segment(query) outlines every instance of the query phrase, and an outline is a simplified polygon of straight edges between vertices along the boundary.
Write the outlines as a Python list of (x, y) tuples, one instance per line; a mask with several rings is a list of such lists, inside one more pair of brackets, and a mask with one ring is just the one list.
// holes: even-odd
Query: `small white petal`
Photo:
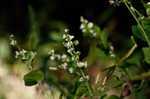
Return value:
[(15, 58), (19, 58), (18, 57), (20, 54), (17, 50), (15, 53)]
[(86, 32), (86, 29), (83, 29), (82, 32)]
[(54, 60), (55, 59), (54, 56), (50, 56), (50, 60)]
[(111, 48), (109, 49), (114, 50), (114, 47), (112, 46), (109, 47)]
[(10, 45), (14, 46), (15, 44), (16, 46), (16, 41), (15, 40), (11, 40), (10, 43)]
[(150, 2), (146, 3), (149, 5), (150, 5)]
[(12, 38), (15, 36), (12, 34), (9, 36)]
[(84, 27), (84, 25), (82, 23), (80, 26), (80, 29), (83, 29)]
[(93, 36), (96, 37), (96, 33), (93, 33)]
[(91, 22), (89, 23), (88, 24), (88, 28), (91, 28), (95, 25)]
[(88, 31), (91, 33), (94, 33), (94, 31), (92, 30)]
[(49, 50), (48, 54), (50, 55), (54, 54), (54, 50), (52, 49), (53, 50)]
[(82, 82), (83, 81), (83, 77), (80, 77), (79, 81)]
[(63, 39), (65, 39), (67, 37), (66, 34), (63, 34)]
[(63, 63), (61, 66), (65, 69), (66, 69), (68, 64), (67, 63)]
[(71, 35), (69, 37), (71, 40), (75, 37)]
[(114, 4), (116, 2), (113, 0), (109, 0), (110, 5), (111, 4)]
[(111, 57), (115, 57), (115, 54), (111, 54)]
[(88, 20), (85, 19), (84, 22), (87, 23), (88, 23)]
[(89, 80), (89, 76), (87, 76), (89, 75), (85, 76), (85, 79)]
[(69, 68), (69, 72), (72, 73), (73, 73), (73, 68)]
[(65, 54), (64, 54), (60, 57), (63, 59), (64, 59), (68, 56)]
[(72, 43), (73, 42), (68, 42), (64, 45), (67, 47), (71, 47)]
[(65, 28), (64, 32), (68, 32), (70, 30), (66, 29)]

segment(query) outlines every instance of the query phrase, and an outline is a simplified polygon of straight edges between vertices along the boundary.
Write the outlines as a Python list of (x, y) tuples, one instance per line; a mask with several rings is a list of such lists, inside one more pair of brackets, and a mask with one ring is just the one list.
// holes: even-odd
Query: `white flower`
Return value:
[(89, 80), (89, 76), (87, 75), (86, 74), (85, 79)]
[(150, 2), (147, 2), (147, 5), (150, 5)]
[(87, 62), (78, 62), (77, 65), (79, 67), (87, 67)]
[(71, 35), (69, 37), (70, 41), (71, 40), (75, 37)]
[(64, 59), (68, 56), (65, 54), (64, 54), (60, 57), (63, 59)]
[(66, 62), (61, 65), (64, 69), (66, 69), (68, 64)]
[(80, 77), (79, 81), (82, 82), (83, 81), (83, 77)]
[(71, 57), (71, 60), (74, 61), (76, 59), (73, 57)]
[(72, 43), (73, 42), (68, 42), (64, 45), (67, 47), (71, 47)]
[(17, 51), (15, 51), (15, 58), (19, 58), (17, 57), (21, 54)]
[(9, 36), (12, 38), (15, 36), (12, 34)]
[(84, 27), (84, 25), (82, 23), (80, 26), (80, 29), (83, 29)]
[(94, 33), (94, 31), (92, 30), (88, 31), (91, 33)]
[(79, 67), (83, 67), (84, 66), (84, 62), (78, 62), (77, 65)]
[(49, 50), (48, 54), (50, 55), (54, 54), (54, 50), (52, 49), (53, 50)]
[(16, 45), (16, 41), (15, 40), (11, 40), (10, 43), (10, 45), (15, 46)]
[(80, 19), (81, 22), (84, 22), (84, 18), (82, 16)]
[(63, 39), (65, 39), (67, 37), (66, 34), (63, 34)]
[(64, 29), (64, 32), (68, 32), (69, 30), (68, 29)]
[(86, 29), (83, 29), (82, 32), (86, 32)]
[(115, 53), (114, 55), (112, 52), (111, 57), (115, 57)]
[(110, 5), (111, 4), (114, 4), (116, 2), (113, 0), (109, 0)]
[(23, 49), (22, 52), (23, 53), (27, 53), (27, 51)]
[(72, 73), (73, 73), (73, 68), (71, 68), (73, 67), (69, 68), (69, 72)]
[(23, 49), (20, 51), (20, 53), (23, 57), (26, 52), (27, 54), (27, 51)]
[(54, 60), (55, 59), (54, 56), (50, 56), (50, 60)]
[(68, 58), (65, 60), (68, 62), (71, 60)]
[(74, 49), (75, 48), (71, 48), (67, 50), (68, 53), (72, 53), (72, 52)]
[(95, 37), (96, 35), (95, 31), (92, 35)]
[(87, 62), (84, 63), (85, 67), (87, 67)]
[(114, 50), (114, 47), (112, 46), (109, 47), (111, 48), (109, 49)]
[(88, 20), (85, 19), (84, 22), (87, 23), (88, 23)]
[(88, 28), (91, 28), (95, 25), (91, 22), (88, 23)]
[(121, 0), (109, 0), (109, 2), (110, 4), (115, 6), (119, 6), (121, 2)]

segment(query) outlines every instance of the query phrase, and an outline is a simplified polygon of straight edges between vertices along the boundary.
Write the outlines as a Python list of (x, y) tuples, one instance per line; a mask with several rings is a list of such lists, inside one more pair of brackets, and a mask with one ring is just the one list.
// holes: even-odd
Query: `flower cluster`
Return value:
[(33, 67), (31, 66), (34, 59), (37, 53), (32, 51), (28, 51), (24, 49), (22, 49), (17, 45), (17, 41), (15, 40), (14, 35), (11, 34), (10, 37), (10, 45), (15, 48), (16, 52), (15, 50), (15, 58), (18, 59), (22, 60), (22, 61), (27, 63), (29, 66), (29, 67)]
[(17, 44), (16, 40), (14, 39), (14, 35), (12, 33), (9, 38), (10, 40), (10, 45), (12, 46), (16, 46)]
[(80, 82), (84, 81), (89, 80), (89, 76), (88, 75), (84, 76), (83, 77), (81, 76), (79, 80)]
[(121, 2), (120, 0), (109, 0), (110, 5), (117, 6), (119, 6)]
[(23, 49), (19, 51), (15, 51), (15, 58), (23, 57), (22, 58), (22, 60), (26, 60), (28, 58), (26, 57), (27, 51)]
[(68, 34), (69, 32), (69, 30), (67, 29), (64, 30), (63, 39), (63, 46), (65, 47), (66, 51), (66, 53), (60, 54), (56, 54), (54, 50), (52, 48), (49, 52), (51, 62), (52, 61), (57, 61), (59, 65), (54, 67), (49, 67), (49, 69), (54, 70), (63, 69), (67, 71), (72, 74), (73, 73), (78, 75), (81, 76), (80, 81), (82, 81), (82, 79), (87, 80), (89, 79), (88, 76), (84, 76), (83, 78), (83, 74), (82, 76), (80, 70), (87, 67), (87, 62), (84, 62), (80, 61), (79, 56), (80, 56), (80, 52), (75, 50), (75, 46), (78, 45), (79, 42), (76, 40), (73, 41), (74, 37), (74, 36)]
[(97, 27), (98, 26), (95, 26), (92, 22), (88, 22), (88, 20), (87, 20), (82, 17), (81, 18), (80, 20), (81, 22), (80, 28), (85, 36), (97, 37), (95, 36), (97, 36), (99, 31)]
[(114, 53), (114, 47), (111, 45), (109, 48), (109, 53), (111, 57), (116, 57), (116, 55)]
[(24, 49), (20, 49), (22, 50), (15, 51), (15, 58), (17, 59), (21, 59), (23, 61), (27, 61), (31, 62), (35, 57), (37, 53), (32, 51), (28, 51)]

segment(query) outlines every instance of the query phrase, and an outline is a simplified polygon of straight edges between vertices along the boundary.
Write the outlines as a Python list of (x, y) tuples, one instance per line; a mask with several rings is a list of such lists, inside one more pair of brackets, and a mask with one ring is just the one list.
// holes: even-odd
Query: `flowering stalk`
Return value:
[(22, 48), (21, 48), (17, 45), (17, 41), (15, 39), (13, 34), (11, 34), (9, 40), (10, 38), (10, 45), (15, 48), (16, 48), (15, 54), (15, 58), (17, 59), (21, 59), (21, 61), (26, 62), (30, 70), (31, 69), (33, 68), (33, 62), (35, 57), (37, 53), (32, 51), (28, 51)]
[(69, 31), (70, 30), (66, 29), (65, 28), (64, 33), (62, 37), (63, 39), (63, 43), (62, 43), (66, 50), (66, 52), (61, 55), (62, 54), (56, 54), (54, 50), (53, 49), (49, 51), (50, 59), (51, 61), (55, 61), (58, 62), (59, 65), (57, 66), (52, 67), (54, 68), (50, 67), (49, 69), (53, 70), (64, 69), (64, 70), (69, 72), (70, 74), (74, 74), (80, 76), (79, 81), (80, 82), (81, 82), (85, 81), (86, 83), (87, 88), (89, 92), (90, 96), (92, 96), (92, 89), (91, 91), (90, 86), (88, 82), (89, 78), (89, 76), (84, 74), (83, 69), (86, 68), (87, 68), (87, 62), (85, 61), (86, 62), (80, 61), (79, 55), (80, 57), (80, 52), (75, 50), (75, 46), (78, 45), (79, 42), (76, 40), (73, 41), (74, 37), (75, 36), (69, 35)]

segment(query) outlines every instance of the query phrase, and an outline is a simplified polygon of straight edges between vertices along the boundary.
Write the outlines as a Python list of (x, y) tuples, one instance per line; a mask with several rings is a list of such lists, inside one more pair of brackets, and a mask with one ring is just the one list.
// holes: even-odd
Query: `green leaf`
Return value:
[(108, 46), (108, 40), (107, 42), (109, 34), (108, 28), (107, 30), (106, 28), (101, 32), (101, 36), (100, 36), (102, 43), (106, 49)]
[(148, 18), (144, 18), (142, 21), (143, 24), (146, 25), (150, 25), (150, 19)]
[(37, 47), (39, 43), (40, 39), (39, 33), (40, 29), (39, 31), (39, 25), (37, 20), (36, 17), (34, 9), (33, 10), (32, 6), (29, 5), (28, 7), (29, 13), (29, 24), (30, 22), (29, 26), (30, 24), (29, 28), (30, 26), (28, 36), (27, 46), (30, 50), (34, 50), (38, 48)]
[(42, 71), (38, 70), (35, 70), (30, 72), (24, 76), (24, 81), (26, 86), (31, 86), (37, 84), (39, 81), (44, 79), (44, 75)]
[(108, 99), (122, 99), (120, 98), (119, 97), (115, 95), (111, 95)]
[(142, 49), (144, 54), (144, 59), (146, 63), (150, 64), (150, 48), (148, 47), (146, 47)]
[(144, 42), (145, 40), (145, 39), (143, 35), (142, 34), (142, 33), (138, 27), (134, 25), (133, 27), (132, 25), (132, 29), (133, 35), (139, 39), (143, 40)]
[(126, 60), (127, 63), (133, 65), (137, 65), (135, 66), (141, 67), (141, 60), (143, 59), (142, 54), (143, 53), (138, 52), (137, 53), (132, 55), (131, 57)]
[[(132, 31), (135, 37), (136, 37), (144, 41), (146, 41), (145, 37), (144, 37), (143, 33), (139, 27), (134, 25), (133, 27), (132, 25)], [(144, 20), (141, 20), (143, 27), (144, 30), (149, 39), (150, 39), (150, 19), (146, 18), (142, 19)]]
[(125, 82), (126, 81), (120, 80), (116, 79), (118, 80), (114, 79), (109, 82), (111, 83), (108, 83), (106, 88), (110, 88), (109, 89), (121, 87)]
[(136, 99), (147, 99), (144, 92), (143, 91), (139, 91), (141, 92), (136, 93)]

